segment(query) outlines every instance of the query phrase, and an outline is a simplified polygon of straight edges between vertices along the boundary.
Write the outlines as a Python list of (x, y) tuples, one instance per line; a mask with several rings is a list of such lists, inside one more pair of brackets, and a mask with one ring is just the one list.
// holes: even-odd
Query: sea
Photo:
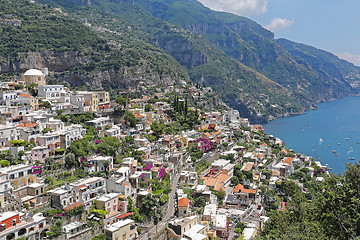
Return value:
[(331, 172), (341, 174), (346, 170), (346, 163), (354, 163), (360, 161), (360, 96), (347, 97), (340, 100), (318, 104), (318, 109), (307, 111), (306, 114), (280, 118), (263, 125), (265, 133), (278, 137), (284, 141), (287, 147), (294, 150), (298, 153), (302, 153), (312, 157), (316, 160), (320, 161), (323, 165), (327, 164), (332, 169)]

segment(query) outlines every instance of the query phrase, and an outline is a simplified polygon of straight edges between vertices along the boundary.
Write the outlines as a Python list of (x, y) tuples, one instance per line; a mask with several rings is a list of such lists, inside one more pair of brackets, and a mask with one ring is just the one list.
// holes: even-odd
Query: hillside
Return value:
[(249, 19), (232, 14), (213, 11), (205, 7), (200, 3), (195, 0), (137, 0), (136, 4), (154, 16), (184, 28), (192, 32), (203, 36), (222, 50), (229, 56), (256, 70), (276, 82), (289, 89), (295, 94), (299, 94), (313, 102), (325, 101), (340, 98), (345, 96), (359, 93), (359, 87), (358, 89), (360, 68), (354, 66), (339, 59), (332, 54), (313, 48), (311, 51), (303, 45), (294, 43), (290, 44), (285, 42), (285, 40), (276, 40), (271, 32), (263, 28), (255, 22)]
[(103, 29), (102, 34), (75, 20), (59, 9), (53, 9), (46, 5), (34, 4), (24, 0), (0, 1), (0, 70), (3, 78), (18, 74), (30, 68), (37, 68), (48, 67), (51, 73), (50, 80), (61, 81), (65, 80), (75, 87), (84, 88), (88, 86), (95, 88), (115, 89), (124, 88), (136, 88), (141, 84), (146, 86), (169, 85), (176, 84), (180, 81), (189, 81), (188, 73), (176, 60), (158, 48), (142, 40), (128, 28), (123, 36), (115, 37), (106, 36), (107, 30)]
[[(306, 98), (294, 95), (288, 90), (261, 74), (227, 55), (220, 49), (203, 37), (185, 30), (154, 17), (128, 2), (118, 0), (114, 1), (94, 0), (83, 2), (75, 1), (41, 0), (42, 3), (48, 3), (55, 7), (60, 7), (74, 17), (80, 20), (86, 18), (86, 20), (94, 26), (98, 26), (105, 27), (121, 35), (124, 29), (121, 27), (122, 23), (128, 24), (137, 34), (141, 35), (142, 39), (150, 44), (160, 47), (172, 56), (182, 65), (186, 68), (192, 81), (199, 84), (213, 87), (226, 103), (239, 110), (242, 116), (249, 117), (254, 121), (266, 121), (273, 118), (301, 112), (313, 106)], [(107, 14), (109, 18), (105, 17)]]

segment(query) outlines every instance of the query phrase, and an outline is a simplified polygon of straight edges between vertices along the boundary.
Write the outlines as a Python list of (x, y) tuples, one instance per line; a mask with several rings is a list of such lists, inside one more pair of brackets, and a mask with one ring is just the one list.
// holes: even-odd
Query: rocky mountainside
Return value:
[(272, 118), (302, 112), (307, 108), (311, 108), (313, 104), (305, 98), (296, 96), (289, 90), (256, 71), (244, 65), (226, 54), (219, 48), (204, 37), (159, 19), (139, 8), (130, 1), (124, 1), (116, 0), (112, 1), (94, 0), (83, 2), (68, 0), (64, 1), (56, 0), (39, 0), (40, 2), (50, 4), (55, 7), (60, 7), (74, 17), (80, 20), (84, 19), (94, 27), (101, 28), (106, 28), (120, 35), (124, 32), (123, 23), (127, 24), (139, 34), (144, 41), (159, 47), (167, 52), (186, 68), (192, 81), (205, 86), (211, 86), (222, 98), (230, 106), (239, 110), (243, 116), (249, 117), (255, 121), (265, 121)]
[(59, 9), (54, 9), (46, 5), (35, 4), (24, 0), (0, 1), (0, 71), (2, 78), (21, 73), (30, 68), (39, 68), (48, 67), (53, 74), (50, 78), (64, 80), (75, 86), (83, 88), (87, 86), (100, 89), (135, 88), (141, 85), (152, 86), (177, 84), (181, 81), (190, 81), (187, 71), (173, 58), (160, 49), (138, 38), (136, 34), (132, 34), (131, 28), (124, 32), (124, 36), (105, 37), (106, 29), (103, 29), (103, 34), (88, 27), (64, 13)]
[[(40, 4), (32, 4), (25, 0), (13, 0), (8, 2), (21, 8), (24, 6), (38, 9), (43, 15), (39, 18), (30, 11), (29, 17), (23, 17), (22, 10), (10, 9), (4, 4), (0, 5), (4, 9), (2, 18), (9, 16), (22, 22), (20, 26), (7, 26), (11, 36), (23, 35), (32, 37), (26, 40), (26, 47), (16, 48), (12, 37), (0, 43), (0, 60), (1, 72), (9, 73), (22, 71), (29, 67), (40, 67), (45, 66), (58, 73), (54, 78), (64, 80), (75, 86), (87, 85), (111, 89), (158, 85), (163, 87), (184, 81), (212, 87), (227, 104), (240, 111), (241, 115), (255, 121), (266, 121), (278, 117), (301, 113), (307, 109), (316, 108), (315, 103), (340, 98), (344, 96), (358, 94), (359, 90), (360, 68), (339, 59), (330, 53), (282, 39), (274, 39), (273, 34), (249, 19), (230, 14), (211, 11), (195, 0), (63, 0), (37, 0)], [(44, 25), (41, 20), (51, 21), (49, 25)], [(40, 22), (40, 26), (32, 24), (35, 20)], [(42, 36), (33, 35), (36, 31), (41, 32)], [(60, 32), (67, 34), (55, 35)]]
[(271, 32), (263, 28), (255, 22), (249, 19), (231, 14), (213, 11), (205, 7), (200, 3), (195, 0), (137, 0), (136, 4), (154, 16), (184, 28), (192, 32), (203, 36), (222, 50), (229, 56), (256, 70), (276, 82), (289, 89), (295, 94), (299, 94), (313, 102), (325, 101), (359, 93), (359, 87), (358, 89), (360, 68), (339, 59), (332, 54), (302, 44), (292, 43), (284, 39), (276, 40)]

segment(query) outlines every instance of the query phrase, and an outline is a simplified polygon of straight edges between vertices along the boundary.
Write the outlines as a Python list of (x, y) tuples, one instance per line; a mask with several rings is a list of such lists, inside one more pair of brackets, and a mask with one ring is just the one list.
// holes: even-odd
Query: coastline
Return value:
[(332, 168), (334, 173), (342, 173), (345, 169), (345, 163), (353, 163), (360, 160), (360, 123), (356, 120), (360, 118), (360, 114), (357, 110), (360, 103), (359, 94), (342, 98), (337, 100), (324, 102), (318, 105), (317, 111), (307, 111), (306, 114), (300, 114), (282, 118), (263, 124), (264, 130), (266, 134), (275, 136), (283, 140), (288, 148), (292, 148), (299, 153), (303, 153), (316, 159), (328, 164)]

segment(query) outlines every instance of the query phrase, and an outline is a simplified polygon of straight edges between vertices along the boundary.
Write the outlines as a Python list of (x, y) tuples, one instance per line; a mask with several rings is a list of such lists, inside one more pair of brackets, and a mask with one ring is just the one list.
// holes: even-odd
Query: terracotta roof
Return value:
[(211, 137), (211, 134), (207, 132), (204, 134), (209, 137), (210, 135)]
[(280, 176), (280, 171), (276, 170), (273, 170), (272, 173), (273, 176)]
[(258, 154), (258, 157), (259, 159), (262, 158), (263, 155), (262, 154)]
[(239, 184), (235, 186), (234, 191), (234, 192), (238, 193), (240, 191), (244, 188), (244, 186), (240, 184)]
[(64, 211), (68, 211), (68, 210), (76, 208), (82, 206), (83, 205), (85, 205), (79, 202), (77, 203), (76, 203), (70, 206), (65, 208)]
[(252, 169), (253, 165), (254, 164), (250, 162), (248, 163), (247, 164), (243, 170), (244, 171), (250, 171)]
[(243, 193), (249, 193), (256, 194), (256, 190), (254, 189), (245, 189), (245, 188), (240, 191)]
[(119, 219), (125, 218), (133, 214), (133, 212), (129, 212), (124, 214), (123, 214), (119, 216), (118, 215), (118, 219)]
[(145, 116), (138, 114), (135, 113), (134, 116), (137, 118), (143, 118)]
[(288, 157), (282, 162), (290, 165), (291, 165), (291, 163), (293, 159), (294, 158)]
[(140, 102), (144, 100), (141, 99), (134, 99), (130, 100), (130, 102)]
[(20, 94), (21, 97), (33, 97), (31, 95), (25, 94)]
[(205, 179), (204, 177), (204, 183), (205, 185), (210, 187), (214, 187), (217, 181), (217, 179), (215, 178), (206, 177)]
[(220, 132), (216, 132), (213, 134), (217, 135), (222, 134)]
[(178, 205), (180, 207), (188, 207), (190, 202), (189, 199), (185, 198), (181, 198), (180, 200), (179, 198)]
[(232, 175), (224, 174), (220, 174), (218, 178), (219, 181), (224, 182), (230, 178), (231, 176)]
[(35, 123), (23, 123), (16, 126), (17, 127), (23, 127), (32, 128), (37, 126), (39, 124)]
[(218, 191), (223, 187), (224, 183), (220, 181), (217, 181), (216, 186), (215, 185), (214, 190)]

